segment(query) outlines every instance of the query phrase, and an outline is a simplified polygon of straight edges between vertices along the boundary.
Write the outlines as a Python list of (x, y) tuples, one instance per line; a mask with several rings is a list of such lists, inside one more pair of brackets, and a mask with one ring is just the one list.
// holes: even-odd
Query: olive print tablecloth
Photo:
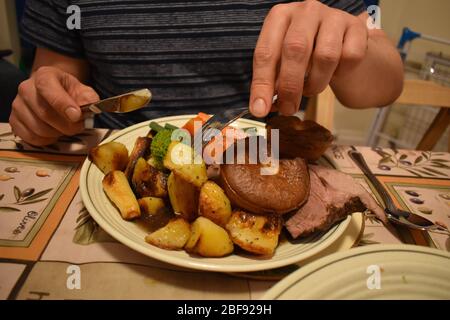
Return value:
[[(8, 124), (0, 124), (0, 299), (257, 299), (276, 283), (270, 279), (279, 278), (296, 269), (288, 267), (246, 277), (181, 269), (152, 259), (135, 252), (114, 240), (95, 223), (83, 205), (78, 189), (80, 169), (88, 149), (112, 133), (108, 130), (91, 130), (77, 136), (63, 139), (55, 145), (44, 148), (34, 148), (14, 137)], [(394, 197), (398, 206), (422, 215), (446, 225), (450, 225), (450, 154), (407, 150), (375, 149), (357, 147), (379, 179)], [(388, 231), (374, 216), (366, 215), (364, 232), (357, 245), (368, 245), (378, 243), (411, 243), (450, 251), (450, 238), (446, 236), (396, 228), (393, 232)], [(371, 186), (347, 154), (349, 146), (332, 146), (320, 162), (325, 165), (332, 166), (351, 175), (377, 198)], [(81, 272), (80, 288), (70, 286), (70, 276), (75, 268)]]

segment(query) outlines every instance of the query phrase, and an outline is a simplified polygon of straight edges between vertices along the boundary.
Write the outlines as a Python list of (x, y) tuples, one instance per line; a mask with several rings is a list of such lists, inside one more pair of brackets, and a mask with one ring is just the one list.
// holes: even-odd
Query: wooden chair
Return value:
[[(450, 123), (450, 88), (438, 84), (430, 81), (420, 80), (412, 80), (408, 79), (404, 81), (404, 87), (401, 96), (397, 99), (395, 103), (413, 106), (428, 106), (439, 107), (440, 110), (415, 149), (425, 151), (433, 149)], [(450, 153), (450, 139), (449, 137), (448, 148)]]
[[(433, 149), (450, 123), (450, 88), (443, 86), (431, 81), (406, 79), (404, 82), (404, 87), (402, 93), (395, 103), (400, 104), (409, 105), (413, 107), (422, 106), (428, 106), (439, 107), (440, 110), (415, 149), (425, 151)], [(325, 91), (321, 93), (317, 96), (310, 99), (308, 106), (305, 112), (305, 119), (314, 120), (331, 131), (333, 130), (335, 100), (335, 96), (330, 87), (328, 86)], [(448, 150), (450, 153), (450, 138), (449, 136)]]
[(332, 132), (333, 132), (335, 100), (335, 96), (333, 92), (329, 86), (322, 92), (317, 96), (310, 98), (307, 107), (305, 111), (305, 120), (314, 120), (318, 123)]

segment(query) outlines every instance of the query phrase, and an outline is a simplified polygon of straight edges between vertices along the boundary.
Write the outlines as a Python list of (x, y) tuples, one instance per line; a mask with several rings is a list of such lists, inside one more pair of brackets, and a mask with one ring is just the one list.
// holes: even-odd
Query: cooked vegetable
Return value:
[(173, 131), (174, 130), (179, 129), (178, 127), (169, 123), (166, 123), (164, 126), (165, 129), (168, 129)]
[(162, 162), (167, 152), (169, 146), (171, 142), (171, 138), (173, 130), (168, 129), (164, 129), (160, 131), (154, 136), (154, 137), (151, 144), (151, 154), (154, 159), (159, 162)]
[(168, 150), (164, 159), (164, 166), (174, 172), (183, 179), (199, 188), (208, 180), (207, 175), (206, 166), (200, 155), (195, 155), (194, 151), (191, 147), (177, 141), (173, 141), (170, 145)]
[(198, 127), (199, 128), (211, 117), (207, 114), (201, 112), (195, 117), (190, 119), (182, 128), (188, 130), (192, 137), (195, 133), (194, 129), (194, 123), (197, 121), (201, 123)]
[(132, 185), (134, 190), (139, 197), (146, 197), (150, 196), (155, 197), (163, 197), (167, 196), (167, 179), (166, 174), (149, 165), (144, 158), (139, 158), (136, 163), (134, 171), (132, 177)]
[(199, 214), (209, 219), (220, 226), (225, 227), (232, 213), (230, 201), (229, 200), (222, 189), (215, 183), (211, 181), (207, 181), (202, 187), (200, 191), (199, 202)]
[(208, 219), (203, 217), (199, 217), (191, 224), (191, 236), (187, 242), (185, 247), (186, 251), (198, 254), (205, 257), (221, 257), (230, 254), (234, 250), (233, 244), (226, 230), (216, 224)]
[(169, 176), (168, 181), (168, 192), (170, 201), (173, 209), (175, 213), (180, 215), (188, 221), (193, 221), (197, 217), (198, 209), (198, 205), (199, 193), (196, 187), (192, 184), (186, 181), (172, 172)]
[(171, 220), (167, 225), (150, 234), (146, 236), (145, 240), (149, 243), (163, 249), (174, 250), (178, 250), (183, 248), (188, 240), (190, 236), (190, 226), (188, 222), (181, 218), (176, 218)]
[(139, 217), (141, 214), (139, 205), (135, 196), (126, 178), (125, 174), (121, 171), (114, 170), (109, 172), (103, 179), (102, 183), (104, 191), (108, 197), (119, 210), (123, 219), (130, 220)]
[(163, 130), (164, 128), (164, 127), (160, 125), (156, 122), (152, 122), (154, 121), (150, 122), (149, 126), (151, 129), (152, 130), (156, 132), (157, 133)]
[(141, 213), (151, 215), (157, 215), (163, 211), (165, 210), (165, 205), (164, 201), (160, 198), (152, 197), (143, 197), (145, 198), (138, 199), (138, 202), (140, 207)]
[(263, 216), (251, 214), (241, 211), (235, 211), (226, 226), (233, 242), (243, 249), (250, 252), (261, 255), (272, 255), (278, 244), (278, 239), (282, 226), (282, 222), (280, 217), (276, 215)]
[(111, 171), (116, 170), (123, 170), (127, 165), (129, 157), (127, 148), (121, 143), (117, 142), (108, 142), (100, 145), (91, 149), (89, 153), (89, 158), (105, 175)]
[(147, 137), (138, 137), (135, 142), (134, 146), (129, 158), (129, 161), (125, 170), (125, 174), (128, 180), (131, 182), (131, 180), (137, 160), (142, 157), (145, 158), (149, 155), (150, 151), (150, 147), (152, 140), (151, 138)]

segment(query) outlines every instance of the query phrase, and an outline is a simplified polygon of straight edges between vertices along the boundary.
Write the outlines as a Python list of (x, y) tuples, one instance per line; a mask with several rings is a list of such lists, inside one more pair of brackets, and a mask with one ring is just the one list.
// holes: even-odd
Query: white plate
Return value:
[[(278, 247), (274, 256), (269, 259), (263, 259), (250, 255), (240, 255), (234, 254), (221, 258), (204, 258), (190, 255), (183, 251), (171, 251), (160, 249), (145, 242), (146, 233), (134, 223), (123, 220), (117, 210), (111, 203), (103, 191), (101, 182), (104, 174), (90, 161), (86, 160), (82, 168), (80, 178), (80, 188), (83, 201), (94, 220), (109, 234), (123, 244), (145, 255), (161, 261), (182, 267), (201, 270), (224, 272), (247, 272), (265, 270), (286, 266), (314, 256), (334, 243), (345, 231), (350, 223), (351, 217), (336, 225), (324, 234), (318, 234), (295, 243), (284, 241)], [(137, 137), (146, 135), (149, 129), (150, 120), (130, 127), (114, 134), (103, 142), (114, 141), (121, 142), (131, 150)], [(161, 125), (169, 123), (180, 127), (195, 115), (185, 115), (153, 119)], [(264, 130), (264, 124), (246, 119), (240, 119), (237, 123), (237, 127), (256, 127), (260, 130)]]
[[(334, 254), (311, 263), (290, 275), (276, 285), (266, 293), (262, 299), (417, 299), (450, 299), (450, 254), (441, 250), (409, 245), (368, 245), (370, 246), (352, 249), (348, 251)], [(376, 276), (380, 275), (378, 283)], [(376, 288), (379, 282), (379, 289)]]

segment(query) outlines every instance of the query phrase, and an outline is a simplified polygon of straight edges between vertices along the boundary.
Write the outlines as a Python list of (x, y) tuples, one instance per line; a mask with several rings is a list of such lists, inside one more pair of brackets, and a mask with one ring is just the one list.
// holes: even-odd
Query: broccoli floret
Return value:
[(151, 154), (154, 159), (156, 163), (154, 164), (160, 164), (162, 167), (162, 163), (165, 156), (167, 152), (169, 146), (171, 142), (171, 138), (173, 130), (169, 129), (163, 129), (154, 136), (152, 140), (151, 147)]

